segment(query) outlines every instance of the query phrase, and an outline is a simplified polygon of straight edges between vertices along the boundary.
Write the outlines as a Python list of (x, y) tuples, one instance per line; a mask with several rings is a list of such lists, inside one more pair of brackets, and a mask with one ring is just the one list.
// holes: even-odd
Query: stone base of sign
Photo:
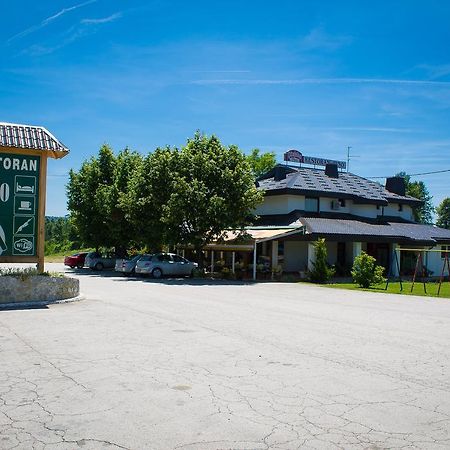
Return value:
[(7, 276), (0, 276), (0, 306), (5, 306), (6, 304), (29, 303), (47, 303), (67, 300), (75, 298), (79, 296), (79, 280), (73, 278), (65, 277), (29, 276), (25, 277)]

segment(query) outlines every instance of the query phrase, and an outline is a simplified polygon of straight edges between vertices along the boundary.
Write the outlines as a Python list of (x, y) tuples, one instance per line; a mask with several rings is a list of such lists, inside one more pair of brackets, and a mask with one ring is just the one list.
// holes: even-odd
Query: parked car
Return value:
[(97, 252), (91, 252), (86, 255), (85, 261), (85, 266), (93, 270), (101, 271), (106, 268), (115, 268), (116, 256), (110, 253), (105, 254), (101, 254)]
[(115, 267), (115, 271), (121, 272), (126, 275), (131, 275), (135, 273), (135, 268), (137, 263), (139, 259), (143, 257), (145, 255), (139, 254), (130, 259), (117, 259), (116, 262)]
[(169, 253), (159, 253), (151, 255), (143, 255), (137, 262), (135, 269), (136, 274), (142, 274), (151, 275), (155, 278), (160, 278), (167, 275), (176, 276), (191, 276), (194, 270), (198, 265), (197, 263), (191, 262), (184, 258), (178, 255)]
[(87, 255), (87, 252), (80, 252), (82, 253), (77, 253), (69, 256), (65, 256), (64, 261), (64, 265), (68, 266), (72, 269), (76, 267), (80, 269), (84, 267), (85, 259)]

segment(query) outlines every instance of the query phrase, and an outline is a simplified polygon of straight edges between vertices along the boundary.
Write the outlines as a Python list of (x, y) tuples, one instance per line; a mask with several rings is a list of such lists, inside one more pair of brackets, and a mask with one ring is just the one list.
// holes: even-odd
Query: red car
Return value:
[(84, 267), (84, 264), (87, 253), (79, 253), (69, 256), (64, 257), (64, 264), (70, 267), (71, 268), (76, 268), (74, 267), (80, 268), (80, 269)]

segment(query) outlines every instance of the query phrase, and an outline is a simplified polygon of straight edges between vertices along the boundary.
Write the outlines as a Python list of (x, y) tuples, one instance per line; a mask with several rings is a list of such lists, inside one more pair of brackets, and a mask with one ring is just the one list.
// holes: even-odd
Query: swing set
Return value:
[[(450, 262), (449, 258), (450, 252), (445, 250), (421, 249), (399, 248), (393, 251), (390, 267), (390, 270), (386, 282), (385, 290), (387, 290), (390, 282), (394, 279), (399, 278), (400, 287), (400, 292), (403, 292), (403, 282), (400, 270), (400, 262), (398, 256), (401, 251), (410, 252), (418, 252), (416, 260), (414, 274), (413, 273), (412, 283), (410, 291), (412, 294), (417, 277), (420, 277), (423, 284), (425, 294), (427, 293), (426, 282), (427, 273), (423, 260), (423, 253), (432, 253), (434, 252), (443, 253), (444, 255), (441, 273), (439, 279), (437, 294), (439, 296), (442, 284), (445, 280), (445, 272), (447, 269), (447, 277), (450, 283)], [(398, 276), (397, 278), (393, 273), (394, 264), (397, 269)]]

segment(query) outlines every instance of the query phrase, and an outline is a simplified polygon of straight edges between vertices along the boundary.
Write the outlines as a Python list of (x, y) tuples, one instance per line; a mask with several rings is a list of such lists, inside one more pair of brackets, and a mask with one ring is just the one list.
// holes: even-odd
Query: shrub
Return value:
[(23, 281), (30, 277), (35, 276), (58, 277), (62, 277), (66, 276), (62, 273), (56, 272), (47, 272), (39, 273), (36, 268), (32, 267), (22, 268), (6, 267), (8, 268), (0, 268), (0, 276), (10, 276), (19, 278)]
[(361, 287), (368, 288), (372, 285), (381, 283), (386, 280), (383, 277), (384, 267), (376, 265), (376, 259), (364, 252), (363, 252), (355, 258), (351, 272), (353, 280), (356, 283)]
[(231, 278), (232, 273), (230, 268), (226, 267), (223, 267), (221, 271), (221, 275), (223, 279), (227, 279)]
[(329, 266), (327, 262), (327, 252), (325, 240), (326, 239), (320, 238), (314, 243), (315, 253), (315, 260), (313, 264), (313, 269), (309, 273), (309, 278), (311, 282), (318, 283), (325, 283), (330, 280), (333, 276), (335, 272), (334, 268)]
[(205, 278), (205, 270), (197, 267), (193, 269), (192, 273), (194, 278)]

